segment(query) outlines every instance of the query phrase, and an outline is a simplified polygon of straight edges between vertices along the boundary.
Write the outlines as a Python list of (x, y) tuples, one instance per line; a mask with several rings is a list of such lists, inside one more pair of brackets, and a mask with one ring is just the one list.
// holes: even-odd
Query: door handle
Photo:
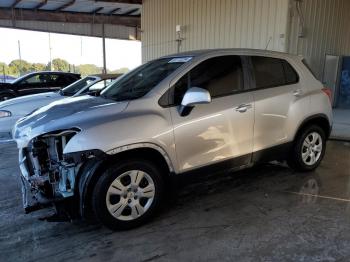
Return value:
[(302, 89), (298, 89), (293, 91), (293, 95), (297, 97), (301, 96), (303, 93)]
[(236, 111), (242, 113), (246, 112), (248, 109), (252, 108), (252, 105), (250, 104), (242, 104), (236, 107), (235, 108)]

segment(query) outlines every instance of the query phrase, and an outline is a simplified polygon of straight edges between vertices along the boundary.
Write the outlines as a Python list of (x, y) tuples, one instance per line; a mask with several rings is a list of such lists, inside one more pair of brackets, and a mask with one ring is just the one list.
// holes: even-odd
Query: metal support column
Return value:
[(105, 26), (103, 22), (102, 27), (102, 37), (103, 53), (103, 72), (101, 72), (105, 74), (107, 73), (106, 60), (106, 55), (105, 40)]

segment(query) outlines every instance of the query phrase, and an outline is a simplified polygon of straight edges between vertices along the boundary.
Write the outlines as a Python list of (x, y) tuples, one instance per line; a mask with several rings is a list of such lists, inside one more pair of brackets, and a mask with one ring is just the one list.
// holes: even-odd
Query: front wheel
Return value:
[(312, 125), (305, 128), (296, 139), (293, 146), (291, 153), (288, 160), (288, 164), (294, 169), (298, 171), (311, 171), (318, 167), (323, 158), (325, 153), (326, 145), (325, 133), (322, 128), (316, 125)]
[(159, 210), (162, 201), (164, 188), (164, 183), (160, 172), (153, 163), (145, 160), (131, 160), (116, 164), (108, 168), (99, 179), (93, 192), (92, 201), (95, 214), (100, 221), (106, 226), (113, 230), (121, 230), (133, 228), (145, 223)]

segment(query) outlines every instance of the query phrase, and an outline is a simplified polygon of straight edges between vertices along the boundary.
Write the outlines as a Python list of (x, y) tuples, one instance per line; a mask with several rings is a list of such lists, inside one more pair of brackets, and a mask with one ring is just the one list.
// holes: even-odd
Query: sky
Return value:
[[(71, 64), (79, 65), (80, 64), (94, 64), (101, 67), (103, 66), (102, 44), (101, 38), (49, 33), (14, 29), (0, 28), (0, 34), (1, 38), (0, 45), (0, 62), (10, 63), (13, 59), (19, 59), (18, 41), (20, 41), (21, 56), (23, 60), (33, 63), (44, 63), (46, 64), (50, 61), (49, 34), (51, 39), (51, 53), (52, 59), (57, 58), (61, 58), (66, 60)], [(141, 64), (141, 43), (137, 41), (120, 40), (112, 39), (106, 39), (106, 61), (108, 69), (113, 70), (125, 67), (132, 69)]]

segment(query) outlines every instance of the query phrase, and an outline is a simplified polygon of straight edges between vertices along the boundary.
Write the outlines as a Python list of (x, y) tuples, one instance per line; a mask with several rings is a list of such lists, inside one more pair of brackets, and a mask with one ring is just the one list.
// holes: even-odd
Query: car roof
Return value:
[(80, 74), (78, 73), (67, 72), (57, 71), (39, 71), (35, 72), (32, 72), (27, 74), (27, 75), (40, 74), (58, 74), (71, 75), (80, 76)]
[(222, 49), (212, 49), (196, 50), (178, 53), (165, 56), (163, 58), (179, 57), (184, 56), (193, 56), (193, 57), (218, 53), (228, 52), (239, 55), (256, 55), (265, 56), (263, 55), (270, 56), (280, 56), (287, 57), (291, 59), (295, 59), (297, 58), (299, 60), (303, 58), (301, 56), (289, 54), (284, 52), (280, 52), (267, 50), (256, 49), (238, 48), (224, 48)]
[(111, 79), (120, 77), (120, 76), (124, 74), (92, 74), (88, 76), (94, 77), (98, 77), (103, 80), (106, 79)]

